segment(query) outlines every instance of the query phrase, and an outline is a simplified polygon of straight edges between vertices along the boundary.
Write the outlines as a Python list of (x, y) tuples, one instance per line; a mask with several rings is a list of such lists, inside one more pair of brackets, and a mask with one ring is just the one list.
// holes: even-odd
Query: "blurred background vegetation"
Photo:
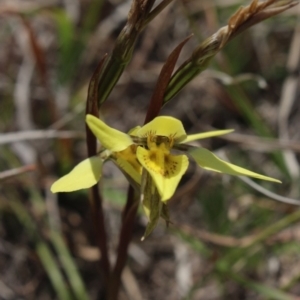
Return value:
[[(119, 299), (216, 299), (272, 299), (293, 300), (300, 299), (300, 212), (297, 207), (299, 196), (299, 152), (300, 148), (299, 71), (300, 45), (299, 6), (255, 26), (233, 40), (213, 61), (208, 70), (196, 78), (173, 100), (164, 107), (161, 114), (171, 115), (181, 119), (188, 133), (200, 132), (214, 128), (234, 128), (236, 133), (201, 143), (239, 165), (282, 180), (282, 185), (223, 176), (202, 171), (191, 165), (170, 205), (172, 223), (169, 229), (162, 223), (145, 242), (140, 242), (147, 221), (141, 213), (136, 221), (134, 239), (129, 250), (129, 262), (122, 278), (123, 288)], [(120, 31), (125, 23), (132, 0), (2, 0), (0, 7), (0, 276), (0, 299), (53, 299), (68, 300), (97, 299), (99, 272), (95, 264), (101, 258), (92, 235), (87, 191), (54, 195), (49, 192), (50, 185), (86, 157), (84, 113), (88, 83), (98, 63), (106, 52), (110, 52)], [(177, 44), (193, 32), (194, 36), (183, 49), (179, 62), (187, 58), (195, 46), (223, 26), (238, 7), (250, 3), (238, 0), (178, 0), (166, 8), (144, 31), (137, 43), (133, 58), (108, 100), (101, 108), (101, 116), (112, 126), (125, 131), (143, 122), (148, 103), (163, 63)], [(121, 172), (111, 163), (105, 164), (102, 188), (111, 255), (114, 260), (120, 222), (120, 213), (126, 197), (127, 182)]]

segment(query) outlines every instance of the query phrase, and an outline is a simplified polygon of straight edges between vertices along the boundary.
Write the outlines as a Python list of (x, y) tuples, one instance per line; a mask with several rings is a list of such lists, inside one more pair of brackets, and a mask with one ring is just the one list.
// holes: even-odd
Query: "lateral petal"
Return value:
[(133, 142), (129, 135), (110, 127), (101, 120), (93, 116), (88, 114), (86, 117), (86, 122), (89, 127), (93, 133), (101, 143), (103, 147), (110, 150), (114, 152), (118, 152), (123, 150), (133, 144)]
[(68, 174), (55, 181), (51, 187), (51, 193), (64, 192), (69, 192), (88, 188), (96, 184), (100, 179), (102, 172), (102, 168), (103, 162), (101, 158), (96, 156), (86, 159), (73, 168)]
[(262, 175), (243, 168), (227, 162), (219, 158), (207, 149), (203, 148), (190, 149), (189, 152), (193, 158), (194, 158), (198, 165), (204, 169), (226, 174), (240, 176), (247, 176), (257, 178), (263, 180), (276, 182), (281, 183), (280, 181), (274, 178)]
[(234, 129), (229, 129), (227, 130), (220, 130), (207, 132), (194, 134), (188, 135), (184, 140), (180, 141), (181, 145), (183, 143), (187, 143), (196, 140), (203, 139), (217, 136), (224, 135), (230, 133), (234, 131)]

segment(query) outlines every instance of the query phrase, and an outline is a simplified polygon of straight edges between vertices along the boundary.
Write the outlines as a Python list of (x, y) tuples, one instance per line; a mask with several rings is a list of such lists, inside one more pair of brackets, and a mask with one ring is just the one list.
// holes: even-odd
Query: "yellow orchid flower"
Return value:
[(259, 174), (237, 166), (222, 160), (206, 149), (198, 147), (183, 145), (192, 141), (210, 137), (223, 135), (231, 132), (234, 130), (221, 130), (209, 132), (190, 135), (186, 135), (186, 133), (181, 122), (177, 119), (165, 116), (161, 116), (156, 118), (141, 128), (136, 128), (131, 135), (132, 140), (137, 143), (142, 142), (137, 148), (136, 155), (142, 166), (148, 171), (152, 178), (163, 202), (169, 200), (173, 195), (182, 176), (186, 172), (188, 165), (188, 157), (185, 155), (175, 155), (171, 153), (172, 148), (185, 151), (195, 160), (198, 165), (204, 169), (232, 175), (240, 175), (253, 177), (264, 180), (279, 182), (279, 180)]
[(222, 160), (206, 149), (187, 145), (191, 141), (227, 134), (234, 130), (223, 130), (187, 135), (180, 120), (167, 116), (160, 116), (143, 126), (135, 127), (127, 134), (112, 128), (97, 118), (91, 115), (86, 115), (86, 121), (89, 127), (101, 143), (103, 148), (99, 155), (85, 160), (79, 164), (68, 174), (56, 181), (51, 188), (51, 192), (68, 192), (90, 187), (97, 183), (100, 179), (102, 171), (103, 162), (109, 159), (114, 161), (120, 168), (133, 186), (140, 191), (142, 204), (149, 221), (144, 237), (148, 235), (156, 225), (160, 216), (169, 222), (168, 212), (165, 204), (173, 195), (183, 175), (187, 170), (189, 162), (188, 158), (185, 154), (178, 155), (172, 154), (172, 149), (184, 151), (193, 158), (200, 167), (207, 170), (238, 176), (242, 175), (275, 182), (280, 182), (279, 180), (256, 173), (232, 164)]

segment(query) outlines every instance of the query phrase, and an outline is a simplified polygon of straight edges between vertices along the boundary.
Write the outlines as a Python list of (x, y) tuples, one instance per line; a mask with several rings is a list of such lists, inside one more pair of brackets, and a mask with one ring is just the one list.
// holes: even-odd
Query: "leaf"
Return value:
[(183, 47), (191, 37), (190, 35), (176, 47), (169, 56), (161, 71), (158, 79), (148, 108), (147, 113), (145, 120), (145, 124), (149, 122), (154, 119), (158, 115), (160, 110), (163, 105), (164, 101), (164, 96), (176, 63), (179, 56)]
[(96, 184), (100, 179), (102, 173), (102, 169), (103, 161), (100, 157), (94, 156), (83, 161), (76, 166), (75, 166), (73, 170), (66, 175), (54, 182), (51, 188), (51, 193), (64, 192), (69, 192), (78, 190), (88, 188)]
[(248, 176), (256, 178), (263, 180), (271, 181), (281, 183), (279, 180), (259, 174), (243, 168), (227, 162), (222, 160), (216, 156), (208, 150), (203, 148), (194, 148), (188, 151), (195, 160), (199, 166), (207, 170), (223, 173), (231, 175), (242, 176)]

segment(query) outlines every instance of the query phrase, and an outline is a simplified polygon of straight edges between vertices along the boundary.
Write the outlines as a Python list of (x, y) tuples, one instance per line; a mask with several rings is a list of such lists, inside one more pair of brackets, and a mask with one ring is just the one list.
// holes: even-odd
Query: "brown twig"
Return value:
[(2, 182), (5, 180), (10, 179), (14, 177), (18, 176), (24, 173), (29, 172), (36, 170), (36, 166), (34, 165), (26, 165), (28, 166), (24, 166), (17, 168), (13, 168), (15, 169), (8, 170), (1, 172), (0, 173), (0, 182)]

